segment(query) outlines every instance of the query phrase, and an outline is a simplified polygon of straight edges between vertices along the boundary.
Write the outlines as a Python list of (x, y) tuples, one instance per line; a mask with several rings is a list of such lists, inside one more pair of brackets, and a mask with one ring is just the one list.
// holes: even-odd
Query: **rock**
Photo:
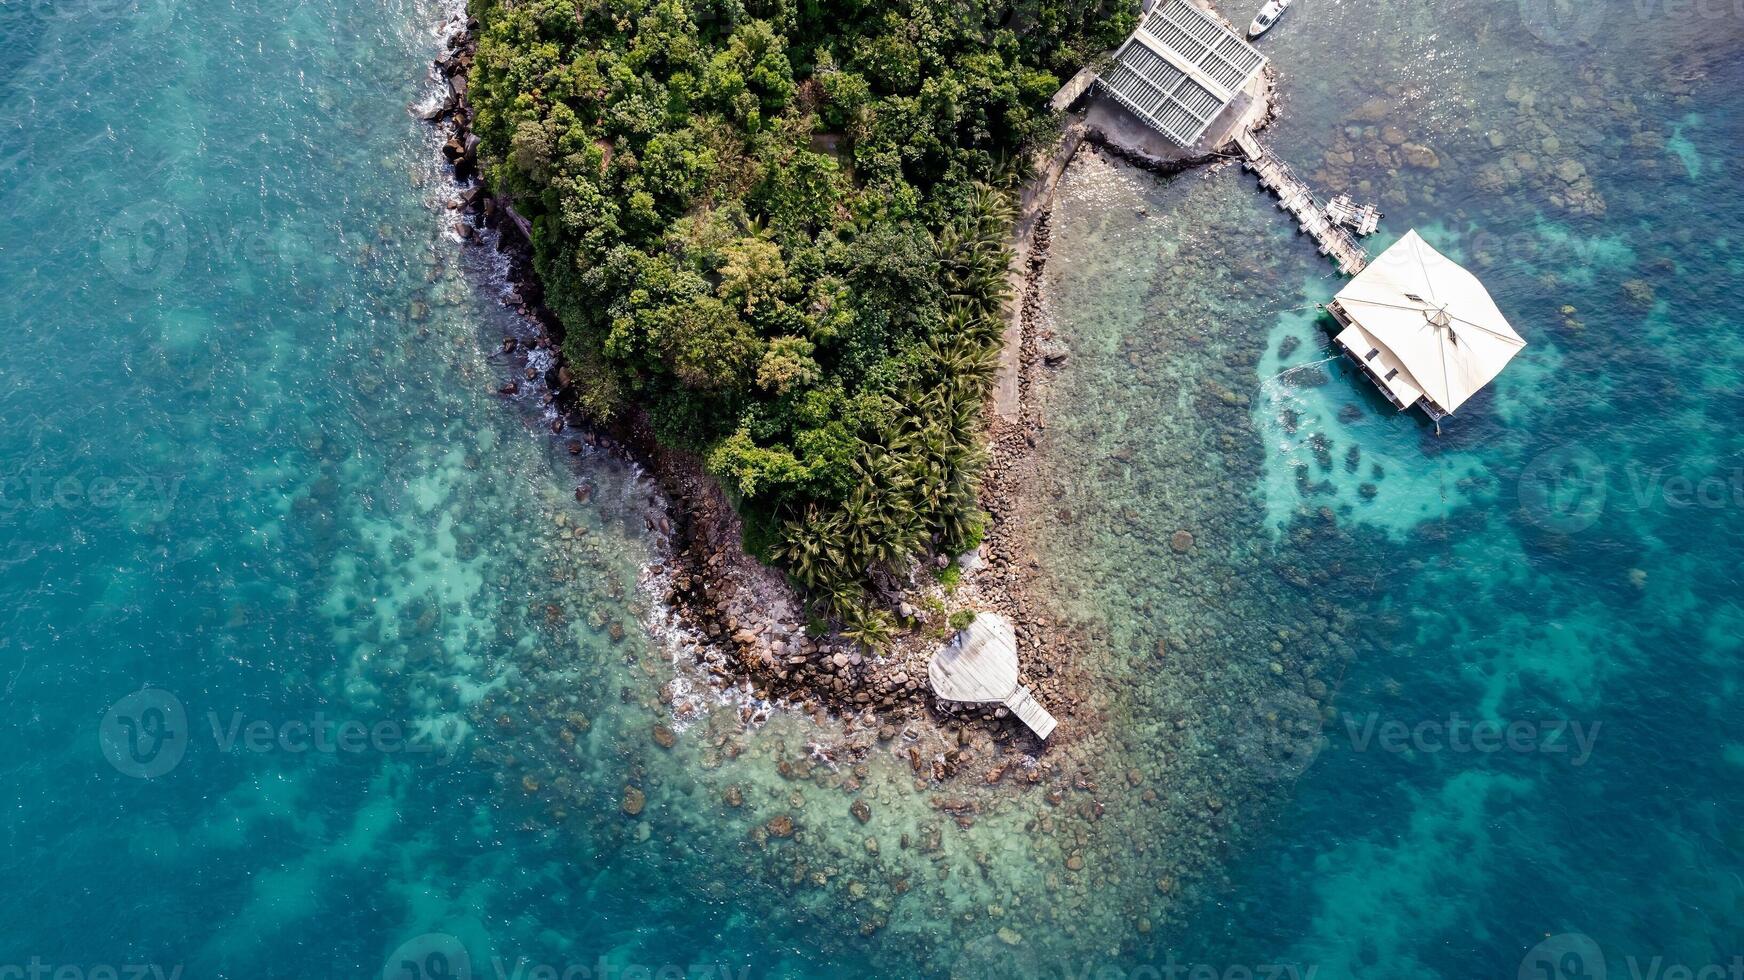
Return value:
[(794, 819), (788, 814), (781, 814), (769, 820), (765, 826), (770, 837), (784, 839), (792, 836), (795, 829)]
[(871, 855), (877, 855), (880, 851), (880, 846), (876, 837), (867, 837), (864, 842), (864, 847), (867, 853)]
[(736, 808), (742, 806), (743, 802), (743, 796), (742, 791), (738, 785), (734, 784), (727, 787), (723, 794), (723, 801), (729, 806)]
[(633, 817), (639, 816), (643, 812), (646, 802), (645, 793), (637, 787), (626, 785), (623, 790), (621, 809), (624, 814)]
[(1170, 547), (1176, 554), (1183, 554), (1187, 552), (1193, 547), (1195, 540), (1191, 532), (1183, 529), (1172, 533), (1170, 540)]
[(1572, 184), (1576, 182), (1586, 175), (1585, 167), (1579, 161), (1572, 159), (1564, 159), (1555, 169), (1555, 175), (1565, 183)]
[(1075, 871), (1081, 870), (1084, 866), (1084, 861), (1080, 852), (1073, 851), (1067, 858), (1065, 862), (1065, 866), (1068, 870)]
[(871, 815), (871, 811), (869, 806), (864, 799), (856, 799), (852, 804), (850, 808), (850, 812), (860, 823), (864, 824), (868, 822)]
[(1408, 140), (1403, 130), (1394, 125), (1386, 125), (1381, 131), (1380, 137), (1382, 142), (1390, 146), (1400, 146)]
[(665, 725), (654, 725), (652, 732), (652, 737), (659, 746), (665, 749), (671, 749), (675, 743), (676, 739), (674, 731)]
[(1421, 144), (1411, 143), (1404, 143), (1401, 148), (1407, 163), (1412, 166), (1422, 169), (1431, 170), (1438, 169), (1440, 165), (1439, 157), (1432, 149)]
[(1654, 301), (1655, 291), (1651, 284), (1641, 279), (1632, 279), (1624, 281), (1621, 285), (1624, 291), (1633, 301), (1642, 305), (1649, 305)]
[(1377, 96), (1366, 101), (1353, 112), (1349, 118), (1358, 122), (1378, 122), (1386, 116), (1388, 111), (1391, 107), (1391, 100)]
[(1009, 927), (1000, 927), (996, 934), (1001, 942), (1009, 946), (1016, 946), (1020, 944), (1023, 939), (1022, 935)]

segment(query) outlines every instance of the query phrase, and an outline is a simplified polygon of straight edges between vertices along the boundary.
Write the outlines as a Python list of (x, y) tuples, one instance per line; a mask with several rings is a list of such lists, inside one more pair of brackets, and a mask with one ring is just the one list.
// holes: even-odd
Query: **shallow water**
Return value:
[[(1339, 281), (1239, 170), (1162, 182), (1089, 158), (1063, 184), (1044, 292), (1051, 328), (1073, 354), (1047, 393), (1037, 549), (1066, 613), (1097, 640), (1094, 732), (1042, 760), (1039, 787), (916, 788), (903, 736), (881, 743), (872, 719), (816, 720), (784, 711), (746, 731), (750, 703), (712, 698), (655, 605), (652, 489), (608, 455), (549, 436), (536, 395), (504, 402), (498, 340), (527, 328), (507, 309), (492, 253), (454, 239), (432, 135), (414, 118), (447, 12), (434, 4), (311, 0), (262, 10), (207, 1), (0, 5), (5, 34), (0, 319), (16, 325), (1, 368), (0, 661), (7, 734), (0, 965), (183, 967), (185, 976), (479, 976), (534, 966), (796, 975), (1059, 975), (1194, 962), (1228, 970), (1277, 962), (1328, 976), (1515, 976), (1544, 938), (1625, 974), (1631, 957), (1698, 966), (1737, 955), (1744, 896), (1738, 685), (1740, 478), (1736, 202), (1740, 11), (1495, 3), (1296, 6), (1263, 45), (1284, 73), (1285, 115), (1267, 139), (1320, 188), (1379, 200), (1387, 215), (1373, 251), (1410, 226), (1478, 271), (1532, 346), (1442, 432), (1389, 411), (1328, 353), (1315, 309)], [(1465, 723), (1529, 722), (1533, 748), (1450, 749), (1435, 740)], [(1435, 151), (1435, 170), (1374, 158), (1386, 126)], [(1033, 767), (999, 745), (971, 745), (975, 757)]]

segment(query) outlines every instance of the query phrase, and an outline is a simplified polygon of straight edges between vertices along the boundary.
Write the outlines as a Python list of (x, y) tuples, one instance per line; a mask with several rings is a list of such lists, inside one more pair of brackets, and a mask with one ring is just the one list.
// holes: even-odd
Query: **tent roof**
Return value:
[(1477, 277), (1427, 244), (1413, 229), (1374, 260), (1336, 295), (1335, 300), (1355, 324), (1393, 359), (1432, 402), (1446, 412), (1452, 412), (1497, 375), (1526, 342), (1511, 327)]

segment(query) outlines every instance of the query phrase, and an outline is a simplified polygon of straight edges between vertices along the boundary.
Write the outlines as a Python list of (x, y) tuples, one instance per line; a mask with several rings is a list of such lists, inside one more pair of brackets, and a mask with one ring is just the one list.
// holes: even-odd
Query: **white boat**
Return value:
[(1250, 25), (1247, 36), (1251, 39), (1255, 38), (1262, 34), (1277, 22), (1285, 10), (1289, 8), (1293, 0), (1267, 0)]

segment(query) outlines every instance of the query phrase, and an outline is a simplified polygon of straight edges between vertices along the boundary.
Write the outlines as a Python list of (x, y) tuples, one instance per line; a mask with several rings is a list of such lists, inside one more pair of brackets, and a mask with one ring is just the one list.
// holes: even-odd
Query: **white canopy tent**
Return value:
[(1373, 261), (1336, 295), (1329, 308), (1344, 329), (1335, 339), (1401, 410), (1420, 403), (1433, 418), (1451, 413), (1496, 376), (1526, 343), (1512, 328), (1476, 276), (1435, 250), (1412, 229)]

